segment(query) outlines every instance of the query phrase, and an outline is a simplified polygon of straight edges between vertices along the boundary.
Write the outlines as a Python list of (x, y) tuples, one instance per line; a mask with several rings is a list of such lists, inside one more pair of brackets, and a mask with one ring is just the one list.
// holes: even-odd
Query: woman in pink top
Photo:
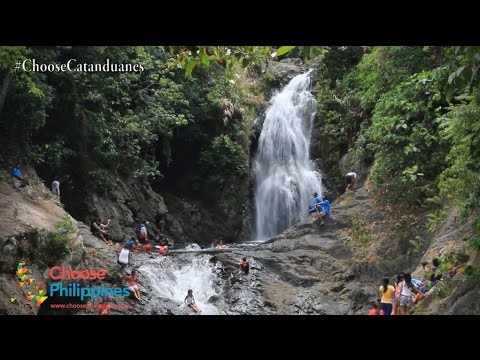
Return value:
[(393, 306), (392, 315), (397, 315), (398, 313), (398, 309), (400, 298), (401, 293), (403, 288), (403, 281), (404, 279), (403, 274), (397, 274), (397, 278), (395, 290), (395, 297), (391, 300), (393, 300)]

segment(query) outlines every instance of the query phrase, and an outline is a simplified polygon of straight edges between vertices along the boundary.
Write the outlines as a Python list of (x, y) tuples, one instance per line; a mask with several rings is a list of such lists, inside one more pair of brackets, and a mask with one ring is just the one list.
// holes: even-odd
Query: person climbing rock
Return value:
[(345, 191), (351, 190), (355, 187), (357, 179), (357, 174), (354, 172), (350, 172), (345, 175), (345, 179), (347, 184), (346, 190)]
[(328, 215), (329, 215), (330, 209), (330, 205), (329, 201), (325, 199), (326, 200), (324, 200), (317, 204), (317, 219), (319, 220), (320, 224), (320, 225), (324, 225), (324, 221), (323, 218)]
[(138, 242), (143, 245), (147, 243), (148, 241), (148, 231), (145, 224), (148, 224), (148, 221), (145, 221), (145, 223), (142, 223), (138, 225), (137, 232)]
[(313, 204), (309, 206), (309, 213), (313, 213), (318, 211), (317, 208), (317, 204), (321, 203), (321, 198), (319, 197), (317, 192), (314, 192), (312, 195), (314, 199), (313, 200)]

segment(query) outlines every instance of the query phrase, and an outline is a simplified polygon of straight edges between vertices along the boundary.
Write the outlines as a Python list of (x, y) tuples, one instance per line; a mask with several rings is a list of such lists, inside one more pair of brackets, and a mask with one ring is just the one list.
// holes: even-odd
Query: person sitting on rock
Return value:
[(143, 244), (142, 247), (142, 252), (151, 252), (152, 250), (152, 246), (147, 240), (147, 243)]
[(240, 264), (240, 270), (244, 275), (248, 275), (249, 273), (250, 264), (246, 257), (245, 256), (242, 260), (242, 262)]
[(373, 301), (372, 304), (372, 308), (369, 312), (368, 315), (384, 315), (383, 310), (380, 309), (380, 306), (378, 301)]
[(164, 243), (166, 242), (162, 243), (159, 249), (159, 254), (162, 255), (167, 255), (168, 253), (168, 247), (166, 243)]
[(140, 301), (141, 297), (139, 289), (137, 284), (136, 271), (137, 270), (133, 269), (130, 275), (126, 275), (126, 280), (128, 287), (136, 300)]
[(134, 237), (131, 237), (130, 241), (129, 239), (126, 245), (129, 250), (131, 251), (135, 251), (136, 249), (136, 243), (137, 243)]
[(329, 201), (328, 200), (324, 200), (317, 204), (317, 210), (318, 212), (317, 217), (318, 221), (319, 219), (320, 225), (324, 225), (324, 221), (323, 218), (328, 215), (329, 215), (330, 207)]
[(309, 206), (309, 213), (313, 213), (318, 211), (317, 208), (317, 204), (320, 204), (322, 200), (321, 199), (318, 195), (318, 194), (319, 193), (315, 192), (312, 194), (314, 198), (314, 202), (313, 204)]
[(193, 290), (189, 289), (187, 295), (184, 300), (184, 303), (194, 311), (194, 312), (199, 313), (201, 312), (200, 308), (197, 305), (194, 298), (193, 294)]
[(219, 244), (216, 247), (216, 249), (227, 249), (228, 247), (224, 242), (223, 240), (220, 240)]
[(100, 225), (100, 219), (98, 218), (96, 218), (92, 220), (90, 229), (93, 235), (99, 238), (109, 245), (113, 245), (113, 242), (107, 239), (105, 230), (102, 230), (101, 226)]
[(108, 218), (106, 225), (104, 219), (100, 218), (98, 224), (100, 228), (103, 232), (103, 235), (110, 245), (113, 245), (113, 242), (109, 234), (108, 233), (108, 229), (110, 225), (111, 220), (109, 219)]

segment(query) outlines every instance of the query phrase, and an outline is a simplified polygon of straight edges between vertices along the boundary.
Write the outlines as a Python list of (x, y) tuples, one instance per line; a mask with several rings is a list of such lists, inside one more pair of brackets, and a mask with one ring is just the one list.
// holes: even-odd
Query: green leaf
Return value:
[(454, 71), (453, 74), (452, 72), (448, 78), (448, 84), (452, 84), (452, 83), (456, 76), (456, 74)]
[(206, 53), (206, 49), (204, 47), (201, 52), (200, 57), (201, 63), (208, 66), (210, 62), (211, 61), (209, 57)]
[(295, 48), (297, 46), (281, 46), (276, 52), (276, 56), (280, 56), (285, 54), (289, 52)]
[(198, 63), (198, 61), (196, 60), (191, 60), (187, 65), (185, 69), (185, 77), (190, 77), (193, 70)]

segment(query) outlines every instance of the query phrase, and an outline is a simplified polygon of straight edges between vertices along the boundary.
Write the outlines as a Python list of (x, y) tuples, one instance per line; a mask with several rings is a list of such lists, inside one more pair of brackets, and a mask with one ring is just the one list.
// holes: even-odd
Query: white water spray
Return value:
[[(181, 306), (185, 306), (183, 303), (189, 289), (193, 289), (193, 295), (198, 306), (202, 310), (202, 314), (211, 315), (223, 313), (213, 305), (208, 303), (209, 298), (217, 294), (214, 288), (214, 283), (215, 275), (213, 271), (211, 263), (209, 262), (210, 256), (206, 255), (188, 255), (189, 261), (183, 265), (169, 263), (171, 259), (164, 258), (160, 258), (153, 262), (142, 266), (141, 271), (146, 274), (150, 281), (154, 292), (159, 296), (170, 299)], [(159, 266), (162, 261), (169, 261), (168, 266)]]

